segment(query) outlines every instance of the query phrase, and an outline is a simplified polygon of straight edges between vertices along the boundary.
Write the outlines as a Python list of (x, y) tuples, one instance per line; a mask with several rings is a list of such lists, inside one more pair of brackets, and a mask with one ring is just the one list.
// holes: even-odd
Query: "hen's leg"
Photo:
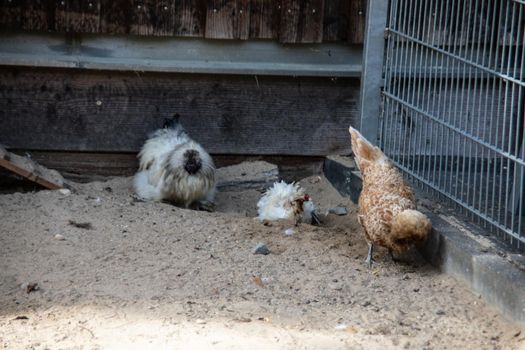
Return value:
[(205, 200), (201, 200), (203, 201), (195, 201), (186, 206), (188, 208), (193, 210), (200, 211), (214, 212), (215, 210), (215, 205), (213, 202), (209, 202)]
[(368, 253), (367, 257), (365, 261), (370, 269), (372, 268), (372, 265), (374, 261), (373, 258), (373, 243), (371, 242), (367, 242), (368, 244)]
[(134, 193), (133, 193), (129, 196), (132, 198), (132, 202), (146, 202), (147, 200), (141, 197)]

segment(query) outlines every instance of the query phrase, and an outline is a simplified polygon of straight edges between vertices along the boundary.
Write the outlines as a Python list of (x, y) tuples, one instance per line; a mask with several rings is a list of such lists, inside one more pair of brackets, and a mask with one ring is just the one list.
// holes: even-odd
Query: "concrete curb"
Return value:
[[(437, 214), (421, 208), (424, 213), (430, 218), (433, 224), (433, 231), (423, 246), (418, 249), (425, 259), (442, 271), (451, 275), (467, 283), (471, 289), (480, 294), (485, 301), (499, 309), (505, 316), (525, 326), (525, 258), (520, 254), (511, 254), (502, 249), (501, 245), (484, 236), (480, 229), (475, 226), (460, 221), (452, 216)], [(360, 175), (351, 159), (343, 157), (328, 157), (325, 162), (324, 167), (325, 176), (342, 195), (349, 196), (353, 201), (357, 201), (361, 188), (362, 183)]]

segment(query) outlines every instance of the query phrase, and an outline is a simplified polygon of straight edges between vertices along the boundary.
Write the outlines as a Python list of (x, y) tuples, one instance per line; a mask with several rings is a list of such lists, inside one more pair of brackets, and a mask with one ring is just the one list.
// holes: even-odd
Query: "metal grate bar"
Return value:
[(447, 123), (434, 116), (407, 102), (386, 91), (383, 91), (383, 95), (399, 103), (415, 112), (432, 120), (437, 123), (442, 125), (451, 130), (487, 148), (498, 154), (521, 165), (525, 165), (525, 160), (519, 158), (497, 148), (498, 147), (493, 146), (463, 130)]
[(511, 76), (497, 71), (481, 65), (464, 58), (458, 55), (456, 55), (438, 47), (424, 42), (412, 36), (391, 28), (386, 28), (387, 31), (398, 36), (402, 38), (426, 47), (440, 53), (451, 57), (457, 60), (467, 64), (503, 79), (508, 81), (525, 87), (525, 82), (516, 79)]
[(451, 203), (472, 219), (503, 235), (512, 244), (520, 248), (525, 247), (524, 217), (525, 213), (525, 135), (525, 0), (391, 0), (387, 23), (384, 74), (383, 105), (380, 123), (379, 141), (386, 154), (420, 187)]
[[(419, 181), (420, 181), (434, 190), (442, 193), (448, 199), (462, 206), (469, 211), (474, 214), (479, 216), (484, 215), (479, 210), (462, 201), (447, 193), (443, 193), (441, 189), (434, 185), (433, 183), (418, 175), (414, 175), (409, 169), (402, 165), (397, 165), (400, 169), (411, 176), (415, 177)], [(485, 218), (488, 222), (509, 235), (519, 239), (521, 237), (497, 221), (490, 218)]]

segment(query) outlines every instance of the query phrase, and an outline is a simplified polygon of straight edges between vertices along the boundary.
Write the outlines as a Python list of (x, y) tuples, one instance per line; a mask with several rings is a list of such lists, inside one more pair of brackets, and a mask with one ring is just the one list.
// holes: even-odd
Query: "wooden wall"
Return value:
[(325, 78), (252, 76), (111, 72), (79, 70), (0, 68), (0, 143), (11, 149), (99, 152), (137, 152), (149, 132), (162, 126), (164, 118), (176, 112), (182, 116), (182, 121), (192, 136), (214, 154), (250, 154), (319, 156), (349, 152), (350, 148), (347, 126), (357, 122), (357, 104), (359, 92), (359, 80), (354, 78)]
[[(347, 127), (357, 122), (357, 104), (359, 92), (359, 78), (349, 78), (271, 76), (127, 72), (6, 66), (0, 66), (0, 144), (23, 153), (30, 151), (38, 161), (65, 172), (93, 172), (111, 176), (136, 170), (135, 155), (149, 133), (162, 125), (164, 119), (176, 112), (182, 116), (182, 122), (191, 135), (219, 159), (219, 164), (229, 157), (259, 157), (282, 158), (281, 163), (297, 170), (302, 163), (320, 165), (321, 156), (351, 152)], [(235, 40), (272, 40), (286, 44), (303, 43), (343, 42), (362, 44), (367, 0), (32, 0), (0, 0), (0, 41), (2, 31), (27, 32), (77, 33), (74, 38), (87, 34), (148, 36), (147, 41), (159, 36)]]
[(352, 43), (362, 43), (364, 29), (366, 0), (199, 0), (0, 0), (0, 29), (38, 31), (166, 36), (201, 37), (213, 39), (276, 39), (283, 43), (317, 43), (325, 41), (348, 41)]

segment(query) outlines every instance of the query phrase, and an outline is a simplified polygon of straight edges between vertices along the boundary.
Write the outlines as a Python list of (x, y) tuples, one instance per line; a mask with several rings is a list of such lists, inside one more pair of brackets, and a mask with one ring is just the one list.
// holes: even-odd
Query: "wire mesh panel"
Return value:
[(499, 232), (512, 243), (521, 248), (525, 247), (525, 205), (524, 201), (525, 181), (524, 113), (525, 105), (525, 0), (391, 0), (386, 34), (385, 83), (383, 94), (383, 112), (381, 118), (380, 145), (394, 162), (416, 182), (454, 203), (465, 212)]

